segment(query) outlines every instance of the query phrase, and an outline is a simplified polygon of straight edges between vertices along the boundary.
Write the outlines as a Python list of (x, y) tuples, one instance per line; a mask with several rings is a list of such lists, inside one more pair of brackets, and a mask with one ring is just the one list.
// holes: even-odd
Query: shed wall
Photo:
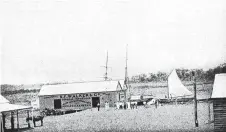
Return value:
[(61, 101), (61, 106), (62, 106), (61, 110), (82, 110), (92, 108), (92, 97), (99, 97), (100, 99), (100, 106), (103, 107), (105, 106), (105, 102), (108, 102), (110, 107), (113, 107), (115, 102), (119, 101), (119, 92), (115, 91), (111, 92), (107, 92), (93, 93), (72, 94), (62, 95), (41, 96), (39, 97), (40, 109), (42, 110), (46, 108), (50, 109), (54, 109), (54, 100), (56, 99), (60, 99)]
[(217, 132), (226, 132), (226, 98), (222, 98), (224, 99), (214, 99), (213, 102), (214, 118), (214, 131)]

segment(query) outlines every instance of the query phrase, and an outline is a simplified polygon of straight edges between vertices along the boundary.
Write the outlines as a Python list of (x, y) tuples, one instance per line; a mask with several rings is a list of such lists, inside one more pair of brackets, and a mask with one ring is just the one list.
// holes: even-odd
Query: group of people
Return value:
[(131, 102), (131, 109), (135, 109), (136, 108), (137, 110), (137, 102)]
[(116, 109), (127, 109), (128, 107), (128, 105), (124, 102), (115, 102), (114, 104)]
[(136, 108), (137, 110), (137, 102), (116, 102), (115, 105), (116, 105), (116, 109), (135, 109)]
[[(118, 110), (121, 109), (137, 109), (138, 104), (136, 103), (138, 102), (133, 101), (135, 102), (126, 102), (120, 101), (122, 102), (114, 102), (114, 108)], [(159, 101), (157, 98), (154, 102), (155, 107), (157, 108), (159, 105)], [(109, 110), (110, 106), (109, 107), (109, 102), (105, 102), (105, 110)], [(97, 104), (98, 112), (100, 109), (100, 103)], [(143, 103), (144, 107), (147, 105), (148, 105), (148, 103), (144, 101)]]

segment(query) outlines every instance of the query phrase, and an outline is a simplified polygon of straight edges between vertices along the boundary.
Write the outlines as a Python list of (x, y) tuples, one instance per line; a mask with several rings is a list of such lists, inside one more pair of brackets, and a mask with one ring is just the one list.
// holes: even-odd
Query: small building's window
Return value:
[(61, 99), (55, 99), (54, 102), (54, 109), (61, 109)]

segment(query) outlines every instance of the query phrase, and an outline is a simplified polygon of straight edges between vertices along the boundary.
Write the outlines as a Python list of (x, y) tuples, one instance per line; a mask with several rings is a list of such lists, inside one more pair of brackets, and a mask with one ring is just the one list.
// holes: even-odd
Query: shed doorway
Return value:
[(92, 97), (92, 107), (97, 107), (97, 104), (100, 103), (100, 97)]
[(54, 109), (61, 109), (61, 99), (55, 99), (54, 102)]

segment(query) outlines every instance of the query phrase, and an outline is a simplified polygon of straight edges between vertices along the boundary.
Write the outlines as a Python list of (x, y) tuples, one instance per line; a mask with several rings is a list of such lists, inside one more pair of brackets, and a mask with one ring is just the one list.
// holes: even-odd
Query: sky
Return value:
[(1, 84), (31, 84), (62, 81), (75, 81), (102, 80), (105, 71), (103, 67), (105, 65), (107, 50), (109, 55), (109, 77), (113, 79), (124, 79), (125, 67), (126, 46), (128, 43), (128, 74), (130, 77), (142, 73), (154, 73), (158, 71), (168, 72), (177, 68), (201, 68), (206, 69), (214, 67), (226, 61), (226, 0), (129, 0), (0, 0), (0, 29), (1, 61)]

